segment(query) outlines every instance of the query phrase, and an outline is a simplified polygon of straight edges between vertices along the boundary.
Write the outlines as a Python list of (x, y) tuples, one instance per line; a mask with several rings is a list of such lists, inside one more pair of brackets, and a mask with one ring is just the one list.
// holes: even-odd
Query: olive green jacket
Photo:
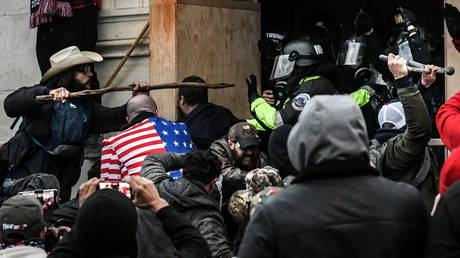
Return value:
[[(427, 109), (421, 95), (416, 86), (411, 86), (398, 89), (398, 94), (404, 110), (406, 121), (406, 128), (404, 132), (390, 139), (382, 145), (372, 146), (375, 141), (371, 141), (370, 152), (370, 159), (375, 163), (377, 168), (383, 176), (393, 180), (409, 183), (417, 187), (420, 191), (427, 207), (431, 207), (435, 196), (437, 193), (437, 181), (438, 173), (435, 161), (430, 154), (427, 145), (430, 139), (431, 129), (431, 123)], [(429, 172), (421, 177), (422, 166), (428, 166)], [(373, 154), (373, 150), (382, 153), (376, 158)]]

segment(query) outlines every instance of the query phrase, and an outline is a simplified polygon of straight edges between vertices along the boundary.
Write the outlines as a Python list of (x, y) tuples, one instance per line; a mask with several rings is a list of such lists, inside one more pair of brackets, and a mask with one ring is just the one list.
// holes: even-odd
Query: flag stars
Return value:
[(164, 146), (167, 147), (167, 142), (164, 142)]
[(180, 146), (178, 145), (180, 144), (176, 141), (173, 142), (176, 147)]
[(164, 130), (162, 132), (163, 135), (168, 135), (168, 132)]
[(167, 125), (167, 122), (163, 121), (162, 122), (163, 125)]
[(174, 133), (177, 135), (179, 135), (179, 131), (176, 129), (175, 128)]
[(187, 143), (185, 142), (183, 142), (184, 147), (186, 148), (187, 147)]
[(189, 145), (189, 148), (193, 149), (191, 148), (193, 148), (193, 144), (191, 142)]
[(187, 135), (187, 131), (185, 130), (183, 130), (183, 132), (186, 136)]

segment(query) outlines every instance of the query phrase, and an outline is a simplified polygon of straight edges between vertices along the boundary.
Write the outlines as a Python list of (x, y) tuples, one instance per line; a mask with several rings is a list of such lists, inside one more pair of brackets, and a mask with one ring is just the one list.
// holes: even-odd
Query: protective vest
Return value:
[[(248, 123), (253, 125), (256, 129), (260, 131), (273, 130), (280, 126), (284, 124), (294, 124), (297, 120), (298, 116), (300, 113), (303, 107), (309, 100), (309, 95), (301, 92), (302, 90), (297, 87), (298, 89), (295, 91), (284, 101), (283, 108), (279, 110), (269, 104), (261, 97), (258, 98), (253, 101), (250, 106), (250, 109), (254, 119), (247, 120)], [(311, 76), (300, 79), (299, 86), (313, 80), (319, 79), (321, 76)], [(288, 113), (291, 118), (289, 119), (282, 115), (283, 112)]]

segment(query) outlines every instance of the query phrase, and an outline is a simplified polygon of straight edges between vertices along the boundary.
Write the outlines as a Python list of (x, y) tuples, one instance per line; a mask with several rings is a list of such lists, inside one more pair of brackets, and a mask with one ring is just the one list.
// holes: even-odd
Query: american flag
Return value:
[[(128, 175), (140, 175), (142, 164), (146, 156), (153, 153), (166, 152), (185, 153), (193, 151), (195, 148), (185, 124), (181, 123), (175, 123), (162, 118), (152, 116), (116, 135), (104, 140), (102, 144), (101, 169), (100, 172), (102, 179), (109, 181), (118, 181)], [(180, 177), (180, 172), (174, 170), (170, 175), (174, 178)]]

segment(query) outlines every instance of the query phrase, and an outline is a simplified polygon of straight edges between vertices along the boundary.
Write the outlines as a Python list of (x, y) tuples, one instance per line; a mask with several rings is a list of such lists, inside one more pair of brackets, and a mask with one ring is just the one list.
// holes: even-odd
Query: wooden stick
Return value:
[[(223, 88), (234, 87), (234, 84), (220, 83), (213, 84), (209, 83), (184, 82), (182, 83), (168, 83), (147, 85), (148, 90), (152, 90), (167, 89), (185, 87), (200, 87), (212, 89), (218, 89)], [(85, 90), (77, 92), (70, 93), (69, 98), (74, 98), (87, 96), (94, 95), (100, 95), (104, 94), (108, 92), (125, 91), (131, 91), (135, 85), (124, 85), (126, 86), (110, 87), (101, 89), (93, 90)], [(36, 100), (43, 101), (48, 101), (54, 99), (53, 95), (39, 95), (41, 96), (36, 96)]]
[(149, 27), (149, 22), (147, 22), (144, 26), (143, 28), (138, 35), (135, 41), (134, 41), (129, 49), (123, 58), (119, 63), (115, 70), (113, 72), (106, 84), (105, 84), (103, 88), (108, 88), (112, 83), (115, 78), (118, 74), (121, 69), (124, 65), (128, 58), (136, 47), (148, 29)]

